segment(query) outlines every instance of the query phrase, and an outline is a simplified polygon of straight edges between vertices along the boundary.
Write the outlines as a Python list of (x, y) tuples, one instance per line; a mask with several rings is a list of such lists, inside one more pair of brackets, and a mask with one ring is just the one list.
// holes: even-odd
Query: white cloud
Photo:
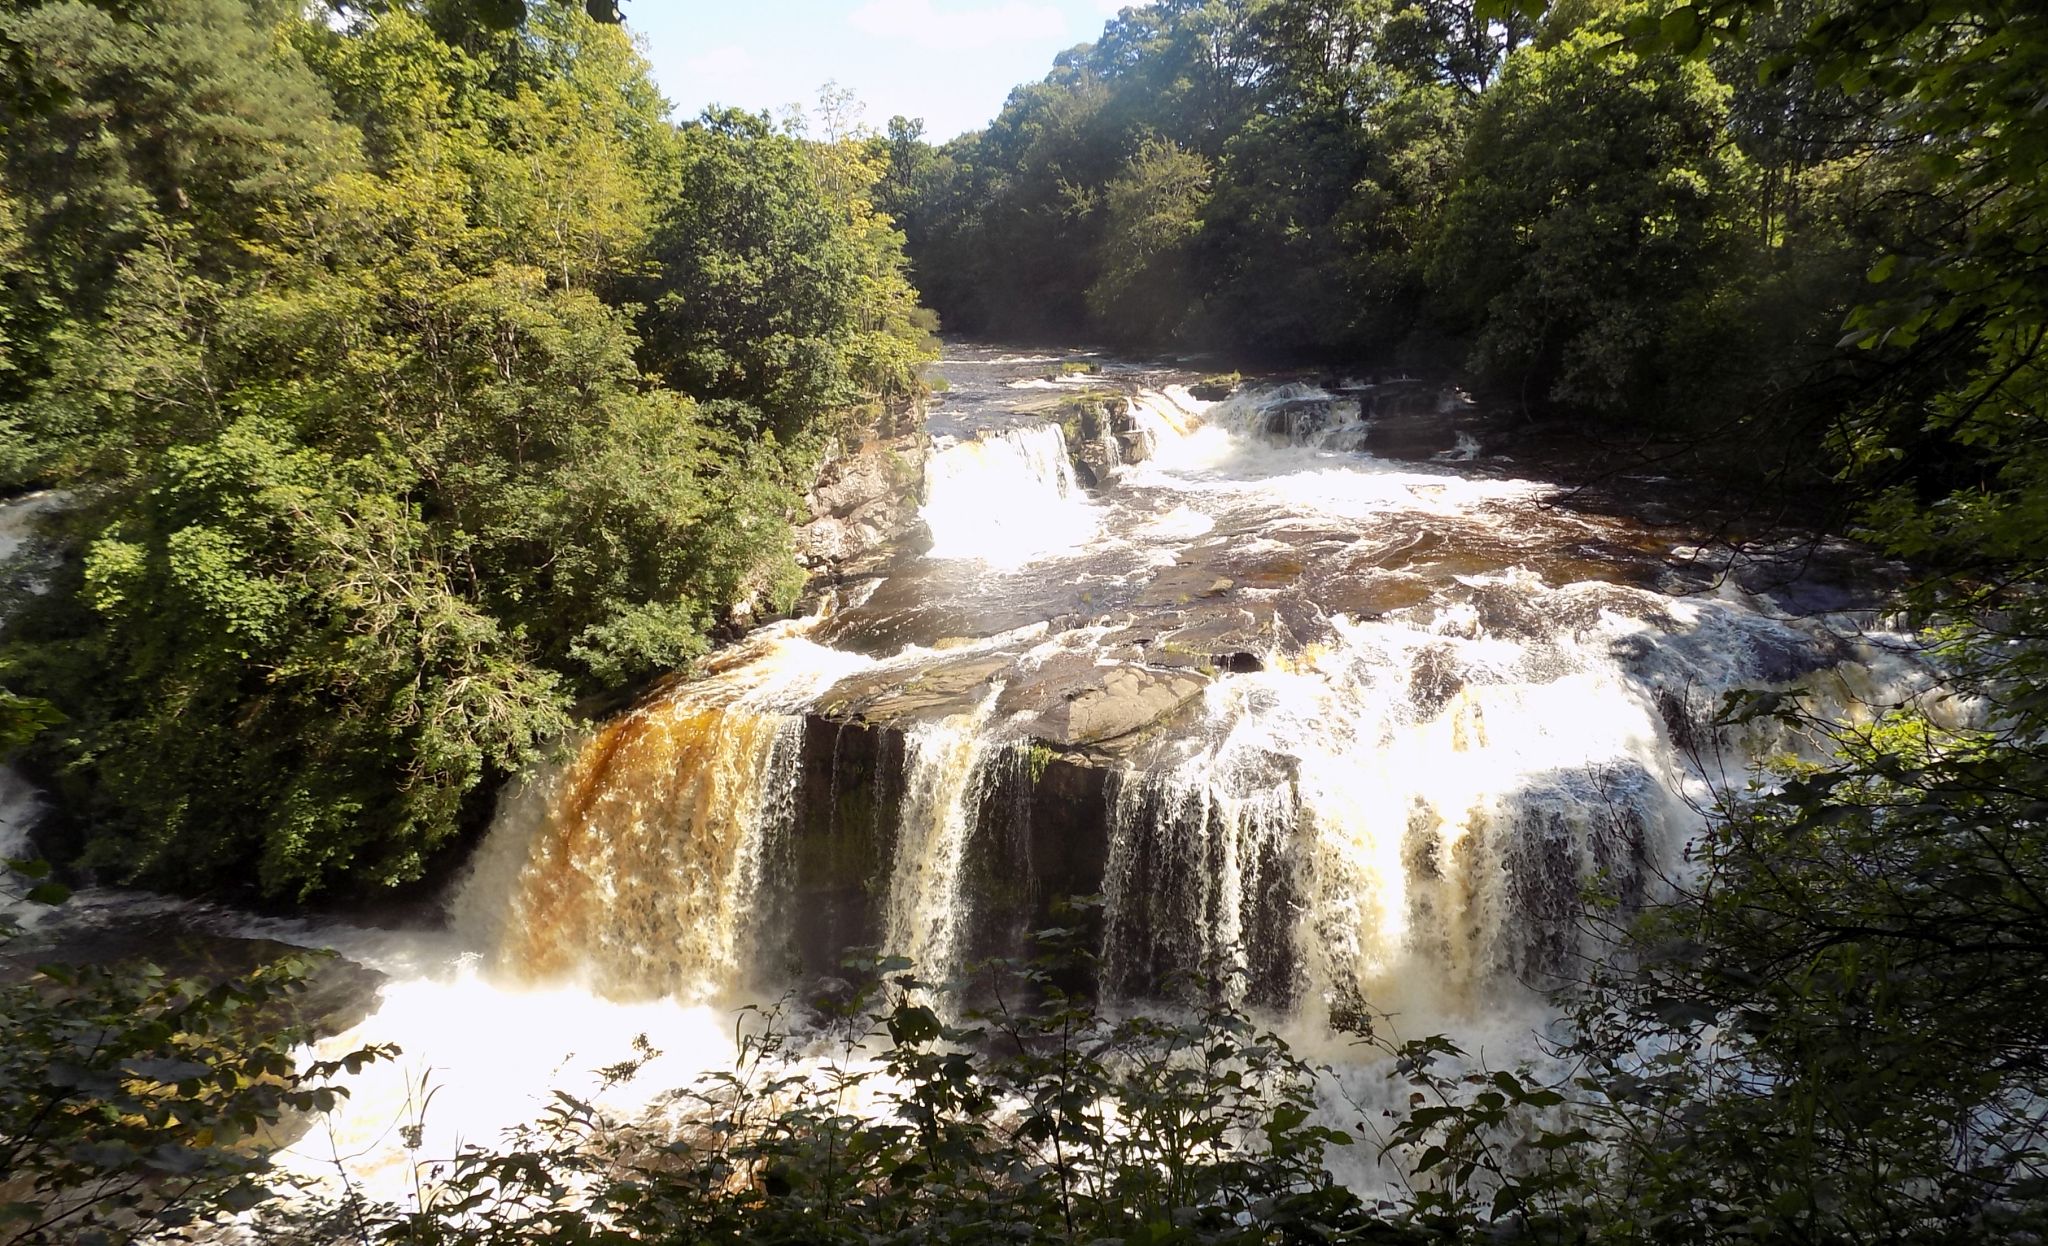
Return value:
[(1049, 5), (1020, 0), (1010, 0), (978, 7), (940, 9), (930, 0), (870, 0), (851, 13), (849, 20), (855, 28), (874, 36), (911, 42), (924, 48), (946, 50), (988, 47), (1019, 40), (1057, 39), (1065, 35), (1066, 21), (1060, 10)]

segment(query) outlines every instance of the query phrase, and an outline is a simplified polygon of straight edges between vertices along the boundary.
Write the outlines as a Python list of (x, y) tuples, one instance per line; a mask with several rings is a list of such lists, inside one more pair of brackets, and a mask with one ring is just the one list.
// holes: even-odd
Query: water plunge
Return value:
[[(1134, 384), (1110, 481), (1092, 494), (1078, 485), (1064, 432), (991, 361), (957, 365), (979, 381), (929, 460), (923, 516), (933, 543), (841, 611), (752, 642), (707, 682), (681, 687), (604, 727), (559, 772), (512, 795), (457, 908), (500, 972), (534, 983), (580, 978), (617, 997), (702, 1000), (829, 971), (850, 946), (874, 946), (940, 980), (978, 957), (1012, 952), (1062, 893), (1104, 895), (1101, 986), (1124, 998), (1194, 990), (1310, 1018), (1367, 1005), (1454, 1019), (1547, 984), (1590, 947), (1579, 919), (1588, 887), (1633, 905), (1679, 868), (1705, 792), (1702, 760), (1738, 773), (1759, 742), (1717, 738), (1702, 722), (1721, 692), (1853, 663), (1892, 665), (1866, 682), (1911, 682), (1912, 665), (1853, 639), (1844, 620), (1799, 620), (1733, 588), (1699, 596), (1657, 583), (1671, 550), (1627, 523), (1555, 509), (1537, 482), (1384, 461), (1362, 453), (1382, 401), (1438, 404), (1435, 393), (1404, 383), (1339, 395), (1295, 383), (1202, 404), (1177, 383)], [(1442, 453), (1469, 458), (1472, 434), (1460, 428)]]

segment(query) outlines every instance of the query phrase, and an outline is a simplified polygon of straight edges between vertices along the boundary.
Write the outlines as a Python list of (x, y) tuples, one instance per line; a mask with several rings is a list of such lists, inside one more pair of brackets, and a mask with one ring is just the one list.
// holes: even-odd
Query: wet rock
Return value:
[(1458, 452), (1461, 431), (1471, 438), (1478, 422), (1455, 408), (1447, 409), (1436, 390), (1418, 383), (1389, 382), (1374, 387), (1365, 399), (1369, 417), (1361, 448), (1379, 457), (1408, 462), (1426, 462)]
[(1700, 755), (1712, 739), (1713, 708), (1688, 690), (1665, 687), (1655, 691), (1654, 698), (1655, 708), (1674, 747), (1689, 757)]
[(1807, 633), (1787, 627), (1750, 627), (1744, 629), (1749, 667), (1762, 682), (1774, 684), (1789, 683), (1813, 672), (1837, 665), (1850, 656), (1846, 643), (1838, 636), (1830, 632)]
[(1095, 489), (1102, 487), (1110, 482), (1115, 464), (1111, 461), (1108, 446), (1099, 439), (1088, 441), (1077, 445), (1069, 438), (1070, 456), (1076, 479), (1084, 488)]
[(820, 702), (826, 715), (836, 718), (857, 717), (868, 722), (896, 726), (966, 712), (987, 694), (992, 682), (1013, 666), (1015, 658), (1006, 654), (976, 653), (936, 663), (906, 677), (902, 670), (860, 674), (834, 687)]
[(1424, 648), (1416, 656), (1410, 672), (1409, 696), (1418, 713), (1427, 716), (1437, 712), (1464, 688), (1466, 680), (1451, 646), (1438, 644)]
[[(1303, 873), (1303, 851), (1313, 836), (1283, 833), (1255, 837), (1235, 864), (1225, 859), (1225, 845), (1232, 842), (1231, 814), (1214, 801), (1186, 799), (1182, 788), (1146, 783), (1117, 799), (1129, 812), (1120, 822), (1129, 838), (1117, 880), (1125, 901), (1106, 923), (1101, 968), (1103, 984), (1113, 995), (1126, 998), (1204, 996), (1217, 988), (1214, 931), (1223, 916), (1216, 903), (1217, 880), (1233, 870), (1259, 883), (1245, 894), (1234, 916), (1239, 924), (1237, 953), (1245, 958), (1247, 999), (1261, 1007), (1290, 1008), (1299, 970), (1298, 928), (1307, 899), (1297, 888)], [(1295, 761), (1281, 754), (1245, 759), (1246, 791), (1263, 791), (1261, 803), (1278, 826), (1300, 826)]]
[(1714, 681), (1730, 687), (1790, 684), (1814, 672), (1832, 667), (1852, 656), (1845, 641), (1830, 631), (1807, 628), (1714, 605), (1702, 609), (1699, 625), (1683, 630), (1642, 631), (1615, 639), (1611, 651), (1638, 678), (1656, 688), (1687, 687), (1700, 680), (1702, 672), (1719, 672)]
[(1263, 654), (1275, 639), (1274, 609), (1269, 602), (1233, 600), (1227, 608), (1207, 607), (1141, 646), (1150, 665), (1170, 665), (1245, 674), (1265, 668)]
[(1330, 427), (1336, 419), (1337, 404), (1327, 397), (1302, 397), (1275, 402), (1260, 410), (1258, 431), (1268, 437), (1292, 443), (1304, 442)]
[(1235, 372), (1226, 374), (1218, 374), (1204, 377), (1189, 386), (1188, 391), (1192, 397), (1204, 401), (1221, 401), (1231, 396), (1242, 385), (1242, 377)]
[[(906, 796), (908, 750), (903, 728), (828, 718), (813, 714), (805, 722), (799, 787), (787, 824), (776, 828), (764, 848), (763, 904), (751, 955), (755, 974), (764, 986), (837, 971), (847, 949), (876, 945), (885, 934), (887, 893)], [(994, 748), (975, 791), (976, 806), (960, 867), (961, 961), (1024, 954), (1029, 932), (1050, 925), (1056, 899), (1102, 892), (1111, 842), (1109, 771), (1080, 753), (1061, 751), (1029, 739)]]
[(1810, 537), (1785, 541), (1771, 548), (1751, 548), (1735, 558), (1728, 574), (1747, 592), (1767, 596), (1787, 612), (1801, 615), (1881, 608), (1905, 578), (1905, 568), (1851, 542), (1832, 538)]
[(1220, 574), (1215, 561), (1226, 551), (1220, 547), (1190, 551), (1182, 556), (1182, 561), (1157, 571), (1138, 599), (1137, 604), (1143, 607), (1174, 606), (1185, 607), (1222, 596), (1237, 585), (1232, 577)]
[(1046, 738), (1067, 747), (1094, 744), (1137, 732), (1164, 720), (1201, 695), (1209, 681), (1189, 671), (1163, 671), (1127, 665), (1107, 669), (1099, 686), (1074, 690), (1067, 695), (1064, 704), (1044, 716), (1039, 724)]
[(1429, 600), (1435, 591), (1427, 581), (1414, 576), (1386, 576), (1382, 575), (1348, 580), (1316, 587), (1311, 590), (1314, 600), (1332, 615), (1342, 615), (1359, 620), (1377, 619), (1395, 611), (1413, 607)]
[(1095, 389), (1064, 397), (1042, 411), (1060, 425), (1078, 481), (1086, 488), (1100, 488), (1110, 483), (1114, 467), (1121, 461), (1138, 461), (1124, 456), (1127, 437), (1140, 443), (1130, 413), (1130, 399), (1120, 391)]

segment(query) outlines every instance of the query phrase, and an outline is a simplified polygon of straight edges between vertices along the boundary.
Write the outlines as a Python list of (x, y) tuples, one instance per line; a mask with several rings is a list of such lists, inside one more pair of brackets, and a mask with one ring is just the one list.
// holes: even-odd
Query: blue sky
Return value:
[(854, 91), (865, 106), (863, 121), (879, 130), (896, 113), (927, 120), (927, 137), (938, 141), (987, 124), (1015, 85), (1044, 77), (1057, 51), (1097, 38), (1104, 22), (1130, 0), (627, 0), (622, 6), (628, 27), (639, 34), (662, 90), (685, 118), (713, 103), (778, 114), (787, 103), (814, 104), (818, 90), (828, 79)]

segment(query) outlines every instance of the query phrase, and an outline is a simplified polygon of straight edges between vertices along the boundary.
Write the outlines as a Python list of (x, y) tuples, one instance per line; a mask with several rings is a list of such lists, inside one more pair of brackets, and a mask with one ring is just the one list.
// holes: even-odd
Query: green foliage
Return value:
[(933, 150), (907, 121), (893, 131), (884, 205), (904, 223), (922, 287), (950, 324), (973, 331), (1051, 333), (1083, 325), (1112, 340), (1145, 344), (1175, 341), (1277, 354), (1329, 354), (1398, 342), (1414, 328), (1427, 219), (1443, 195), (1470, 98), (1523, 35), (1518, 28), (1477, 25), (1457, 5), (1366, 0), (1168, 0), (1122, 11), (1095, 42), (1062, 55), (1044, 82), (1021, 87), (987, 130)]
[(1086, 293), (1092, 316), (1118, 339), (1141, 341), (1167, 340), (1193, 301), (1193, 283), (1188, 270), (1192, 246), (1201, 228), (1201, 215), (1209, 190), (1210, 169), (1203, 157), (1166, 141), (1152, 140), (1139, 147), (1124, 175), (1110, 182), (1105, 191), (1106, 232), (1102, 245), (1107, 256), (1100, 276)]
[(168, 977), (153, 968), (44, 968), (32, 979), (0, 986), (0, 1178), (0, 1240), (19, 1246), (131, 1241), (152, 1234), (183, 1233), (274, 1197), (266, 1172), (273, 1131), (291, 1119), (328, 1110), (346, 1093), (332, 1079), (392, 1052), (368, 1047), (336, 1061), (300, 1066), (295, 1051), (301, 1034), (280, 1020), (291, 998), (304, 990), (313, 958), (280, 961), (245, 978), (218, 983)]
[(1547, 31), (1543, 42), (1512, 57), (1473, 121), (1460, 184), (1448, 201), (1431, 279), (1478, 327), (1474, 366), (1494, 381), (1518, 379), (1525, 393), (1596, 411), (1630, 411), (1654, 397), (1675, 326), (1698, 316), (1733, 240), (1733, 193), (1745, 171), (1722, 139), (1728, 94), (1702, 62), (1612, 48), (1629, 11), (1623, 8), (1566, 33)]
[(709, 114), (678, 133), (677, 176), (651, 240), (657, 287), (646, 292), (648, 359), (673, 385), (701, 397), (727, 401), (719, 408), (742, 434), (800, 441), (820, 413), (870, 395), (898, 401), (919, 392), (916, 372), (928, 356), (931, 322), (920, 315), (902, 263), (901, 237), (870, 199), (883, 170), (880, 159), (857, 137), (819, 145), (770, 130), (764, 117), (729, 111)]
[(8, 757), (28, 744), (44, 731), (56, 726), (64, 720), (62, 714), (46, 701), (20, 696), (0, 687), (0, 757)]
[[(346, 9), (333, 21), (271, 17), (231, 0), (157, 0), (135, 19), (66, 0), (10, 14), (0, 210), (3, 467), (15, 479), (66, 482), (78, 496), (57, 522), (65, 557), (46, 597), (27, 600), (0, 659), (14, 685), (60, 706), (67, 719), (38, 761), (95, 831), (85, 862), (116, 877), (199, 888), (234, 878), (275, 896), (410, 880), (476, 814), (478, 793), (527, 765), (566, 726), (572, 701), (687, 666), (733, 618), (786, 606), (797, 588), (788, 527), (823, 429), (860, 404), (914, 396), (930, 336), (903, 273), (899, 237), (865, 198), (880, 167), (854, 142), (826, 150), (739, 119), (676, 130), (626, 35), (565, 4), (534, 5), (509, 29), (430, 5)], [(87, 162), (64, 157), (88, 128), (102, 135)]]

